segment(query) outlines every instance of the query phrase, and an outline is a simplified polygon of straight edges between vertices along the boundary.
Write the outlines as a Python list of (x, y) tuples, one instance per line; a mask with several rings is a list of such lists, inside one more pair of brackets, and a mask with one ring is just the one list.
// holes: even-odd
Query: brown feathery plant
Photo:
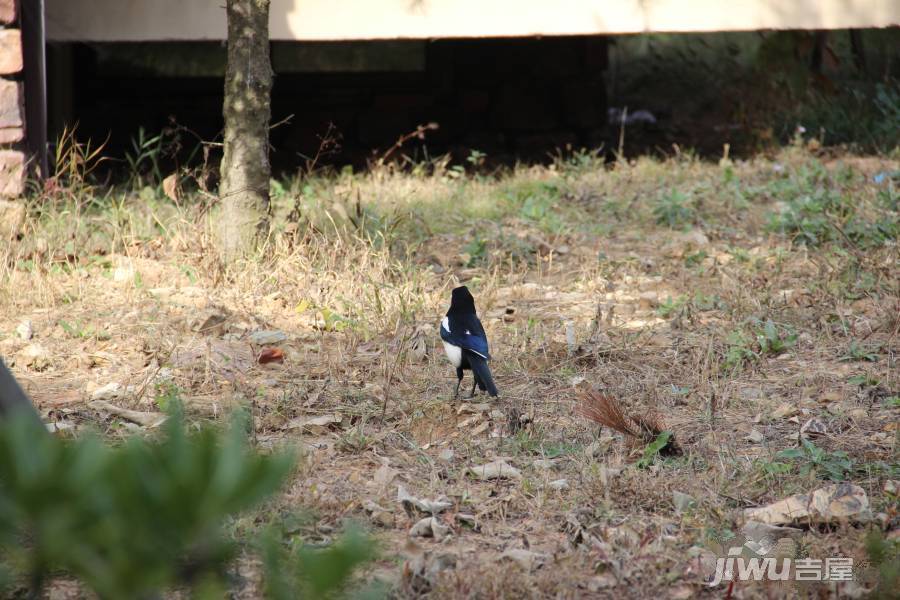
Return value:
[[(657, 413), (633, 416), (626, 413), (621, 404), (616, 398), (602, 394), (592, 389), (586, 389), (579, 392), (578, 412), (590, 420), (619, 432), (635, 440), (648, 444), (655, 440), (666, 428), (663, 418)], [(671, 452), (677, 452), (677, 446), (672, 436), (664, 451)]]

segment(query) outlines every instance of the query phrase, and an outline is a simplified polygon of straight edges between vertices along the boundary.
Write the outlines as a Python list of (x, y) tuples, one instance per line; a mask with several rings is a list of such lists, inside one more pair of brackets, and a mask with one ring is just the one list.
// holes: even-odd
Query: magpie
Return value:
[(456, 369), (458, 381), (453, 399), (458, 396), (464, 370), (472, 370), (474, 378), (471, 396), (474, 396), (476, 387), (494, 397), (498, 395), (488, 364), (490, 358), (487, 338), (483, 327), (476, 314), (474, 299), (466, 286), (461, 286), (452, 290), (451, 303), (450, 308), (441, 323), (440, 332), (446, 354)]

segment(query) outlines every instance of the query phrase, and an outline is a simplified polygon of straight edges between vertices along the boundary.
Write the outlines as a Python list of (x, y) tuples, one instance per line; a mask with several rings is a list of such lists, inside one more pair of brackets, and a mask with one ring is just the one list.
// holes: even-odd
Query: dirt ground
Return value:
[[(771, 597), (858, 597), (874, 586), (872, 574), (849, 582), (704, 584), (701, 561), (722, 540), (740, 534), (748, 510), (843, 481), (860, 487), (870, 507), (864, 514), (799, 520), (794, 556), (867, 558), (863, 538), (874, 528), (897, 546), (900, 388), (897, 367), (900, 290), (897, 243), (900, 163), (890, 158), (819, 155), (813, 146), (747, 162), (701, 163), (687, 156), (606, 166), (578, 155), (553, 166), (482, 177), (436, 166), (423, 173), (376, 172), (286, 183), (276, 195), (275, 235), (259, 259), (225, 270), (212, 257), (206, 212), (183, 200), (177, 206), (159, 192), (126, 192), (101, 209), (80, 200), (45, 198), (30, 211), (26, 235), (6, 252), (0, 296), (0, 353), (60, 436), (96, 427), (113, 440), (148, 429), (107, 406), (156, 413), (177, 396), (195, 420), (223, 418), (238, 403), (253, 407), (256, 443), (262, 448), (293, 446), (303, 453), (299, 469), (284, 494), (241, 527), (273, 517), (295, 520), (294, 534), (311, 543), (325, 544), (350, 520), (363, 523), (377, 540), (381, 555), (364, 576), (387, 584), (400, 598)], [(455, 373), (443, 355), (437, 327), (448, 306), (451, 287), (468, 284), (490, 340), (500, 400), (468, 396), (470, 378), (454, 402)], [(658, 455), (646, 449), (655, 436), (629, 436), (584, 417), (580, 393), (593, 387), (631, 416), (651, 416), (672, 433), (679, 452)], [(252, 565), (242, 565), (238, 596), (256, 596)], [(430, 522), (426, 517), (408, 497), (448, 503)], [(512, 408), (522, 413), (515, 434), (507, 428)], [(503, 460), (499, 475), (477, 467)]]

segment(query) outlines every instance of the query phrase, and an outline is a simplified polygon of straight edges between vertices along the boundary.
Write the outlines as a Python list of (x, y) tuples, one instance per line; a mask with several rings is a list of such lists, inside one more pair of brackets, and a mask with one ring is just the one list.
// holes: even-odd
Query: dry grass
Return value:
[[(158, 190), (116, 191), (97, 202), (71, 189), (34, 198), (25, 238), (0, 251), (0, 350), (48, 419), (125, 435), (130, 427), (87, 406), (94, 388), (113, 382), (132, 387), (115, 404), (153, 411), (170, 396), (180, 396), (195, 419), (221, 418), (236, 402), (253, 406), (257, 444), (301, 447), (305, 458), (285, 495), (240, 527), (296, 518), (295, 537), (325, 544), (346, 518), (370, 523), (383, 552), (371, 575), (390, 581), (398, 596), (431, 598), (720, 596), (687, 570), (690, 552), (712, 532), (736, 528), (742, 510), (824, 483), (822, 470), (805, 477), (766, 471), (778, 450), (794, 446), (798, 425), (816, 416), (828, 429), (815, 443), (828, 452), (847, 451), (855, 467), (845, 476), (865, 489), (886, 530), (897, 530), (896, 504), (882, 486), (898, 476), (897, 340), (900, 309), (896, 240), (868, 247), (860, 237), (806, 247), (765, 226), (793, 198), (831, 187), (860, 205), (857, 212), (896, 226), (897, 213), (871, 175), (898, 170), (898, 162), (880, 158), (814, 157), (795, 147), (774, 158), (720, 166), (680, 157), (665, 161), (643, 159), (611, 169), (583, 160), (562, 160), (552, 168), (525, 168), (491, 177), (462, 175), (439, 164), (404, 174), (385, 167), (367, 175), (323, 177), (284, 183), (275, 200), (275, 230), (257, 258), (224, 270), (212, 251), (208, 207), (183, 200), (176, 206)], [(472, 289), (491, 344), (501, 406), (449, 402), (456, 377), (443, 358), (436, 328), (453, 286), (464, 281)], [(395, 499), (399, 483), (421, 498), (448, 497), (455, 505), (446, 515), (453, 536), (442, 542), (407, 537), (411, 524)], [(860, 554), (863, 530), (845, 525), (830, 531), (809, 531), (803, 540), (810, 553)], [(676, 432), (682, 454), (635, 467), (644, 445), (664, 427)], [(251, 332), (283, 330), (284, 364), (258, 365)], [(520, 479), (478, 481), (466, 469), (501, 457), (521, 471)], [(673, 229), (657, 223), (662, 211), (673, 209), (672, 191), (684, 194), (689, 209)], [(505, 432), (504, 409), (518, 409), (531, 422), (514, 436)], [(584, 384), (598, 388), (585, 419), (574, 400)], [(676, 512), (671, 496), (676, 491), (694, 496), (694, 509)], [(527, 549), (539, 556), (532, 565), (502, 557), (506, 551)], [(14, 331), (26, 319), (34, 326), (35, 339), (23, 340)], [(741, 597), (764, 597), (769, 591), (746, 584)], [(306, 419), (333, 414), (330, 424), (303, 426)], [(770, 319), (778, 339), (759, 342)], [(474, 515), (474, 526), (454, 520), (459, 513)], [(45, 352), (39, 360), (29, 359), (29, 345)], [(635, 449), (621, 434), (642, 439)], [(598, 431), (591, 418), (615, 430)]]

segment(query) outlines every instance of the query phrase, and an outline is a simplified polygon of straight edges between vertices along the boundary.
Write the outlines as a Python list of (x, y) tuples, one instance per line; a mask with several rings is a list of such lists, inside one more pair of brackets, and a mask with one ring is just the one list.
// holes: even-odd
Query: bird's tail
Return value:
[(471, 352), (467, 352), (467, 358), (474, 376), (479, 383), (479, 387), (493, 397), (497, 397), (498, 393), (490, 369), (486, 360), (482, 357)]

